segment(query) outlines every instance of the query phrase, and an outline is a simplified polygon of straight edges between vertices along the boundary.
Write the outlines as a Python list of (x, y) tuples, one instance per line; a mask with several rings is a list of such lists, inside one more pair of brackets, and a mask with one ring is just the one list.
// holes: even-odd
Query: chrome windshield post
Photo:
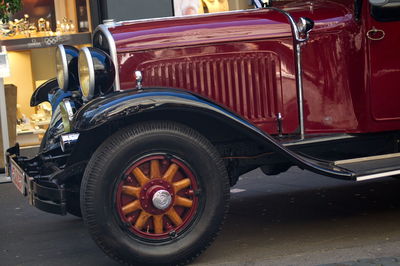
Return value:
[(119, 72), (118, 61), (116, 45), (115, 41), (113, 37), (108, 28), (113, 26), (117, 24), (112, 22), (111, 21), (111, 20), (107, 21), (104, 21), (107, 23), (99, 25), (95, 30), (93, 34), (93, 36), (95, 35), (97, 31), (101, 31), (104, 35), (109, 45), (110, 53), (110, 57), (112, 58), (115, 68), (115, 78), (114, 85), (115, 91), (120, 91), (120, 81)]
[(309, 38), (309, 33), (313, 27), (314, 24), (313, 21), (307, 18), (301, 18), (297, 24), (293, 17), (287, 12), (278, 8), (270, 7), (265, 8), (276, 11), (286, 16), (291, 26), (292, 32), (294, 36), (293, 40), (294, 42), (295, 56), (296, 78), (296, 83), (298, 98), (298, 112), (299, 118), (300, 138), (304, 139), (305, 135), (304, 114), (304, 108), (303, 85), (302, 72), (301, 50), (302, 46)]

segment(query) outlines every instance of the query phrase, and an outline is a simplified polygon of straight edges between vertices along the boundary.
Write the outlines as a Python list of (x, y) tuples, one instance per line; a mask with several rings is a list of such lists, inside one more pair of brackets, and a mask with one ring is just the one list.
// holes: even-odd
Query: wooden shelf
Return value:
[(32, 49), (41, 48), (54, 47), (60, 44), (74, 45), (85, 44), (91, 43), (91, 33), (87, 32), (88, 33), (65, 34), (67, 35), (53, 36), (40, 37), (24, 38), (16, 39), (2, 40), (2, 45), (6, 46), (8, 51), (28, 50)]

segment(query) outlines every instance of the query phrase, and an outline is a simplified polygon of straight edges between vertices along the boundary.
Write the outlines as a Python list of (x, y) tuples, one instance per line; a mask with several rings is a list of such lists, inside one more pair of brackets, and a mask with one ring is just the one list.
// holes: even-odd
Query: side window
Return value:
[(391, 3), (393, 4), (388, 4), (382, 7), (376, 6), (371, 6), (371, 14), (374, 19), (381, 22), (400, 21), (400, 3)]

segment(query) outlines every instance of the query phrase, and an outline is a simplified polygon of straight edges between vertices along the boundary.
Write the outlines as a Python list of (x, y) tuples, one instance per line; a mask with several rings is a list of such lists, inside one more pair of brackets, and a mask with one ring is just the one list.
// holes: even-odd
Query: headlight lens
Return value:
[(79, 57), (78, 63), (79, 75), (79, 79), (80, 85), (84, 100), (89, 100), (93, 98), (94, 96), (94, 85), (95, 87), (94, 80), (95, 82), (94, 75), (94, 70), (92, 58), (89, 50), (86, 46), (81, 51)]
[(67, 88), (68, 86), (68, 71), (66, 55), (65, 50), (63, 45), (59, 45), (56, 50), (56, 62), (57, 80), (58, 84), (61, 89)]
[(61, 89), (66, 90), (70, 89), (72, 90), (76, 89), (77, 77), (77, 63), (76, 61), (79, 54), (79, 50), (72, 46), (65, 45), (59, 45), (56, 50), (56, 66), (57, 80), (58, 84)]
[(62, 121), (64, 128), (64, 132), (70, 132), (72, 128), (71, 123), (73, 118), (74, 112), (73, 105), (70, 100), (64, 99), (60, 104), (60, 109), (62, 120)]
[(79, 73), (79, 78), (81, 89), (83, 96), (84, 100), (88, 101), (101, 94), (108, 93), (111, 89), (115, 79), (115, 67), (110, 57), (103, 51), (99, 49), (95, 48), (88, 48), (86, 47), (81, 50), (79, 57), (78, 63)]

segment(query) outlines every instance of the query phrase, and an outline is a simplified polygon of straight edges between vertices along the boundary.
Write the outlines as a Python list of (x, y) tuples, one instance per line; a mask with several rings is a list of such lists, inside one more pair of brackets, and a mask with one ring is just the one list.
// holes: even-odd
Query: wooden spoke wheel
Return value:
[(208, 247), (220, 230), (228, 209), (229, 199), (229, 179), (223, 162), (214, 146), (203, 136), (189, 127), (171, 121), (154, 121), (134, 125), (118, 131), (99, 146), (87, 165), (81, 186), (80, 199), (83, 218), (93, 239), (104, 252), (117, 261), (129, 265), (179, 265), (188, 263)]
[(118, 185), (116, 196), (116, 207), (121, 220), (128, 225), (129, 230), (135, 234), (146, 238), (159, 239), (176, 235), (190, 223), (195, 213), (198, 206), (198, 199), (196, 193), (198, 190), (198, 185), (195, 177), (193, 173), (183, 161), (166, 155), (151, 155), (139, 160), (133, 164), (126, 173), (124, 177)]

